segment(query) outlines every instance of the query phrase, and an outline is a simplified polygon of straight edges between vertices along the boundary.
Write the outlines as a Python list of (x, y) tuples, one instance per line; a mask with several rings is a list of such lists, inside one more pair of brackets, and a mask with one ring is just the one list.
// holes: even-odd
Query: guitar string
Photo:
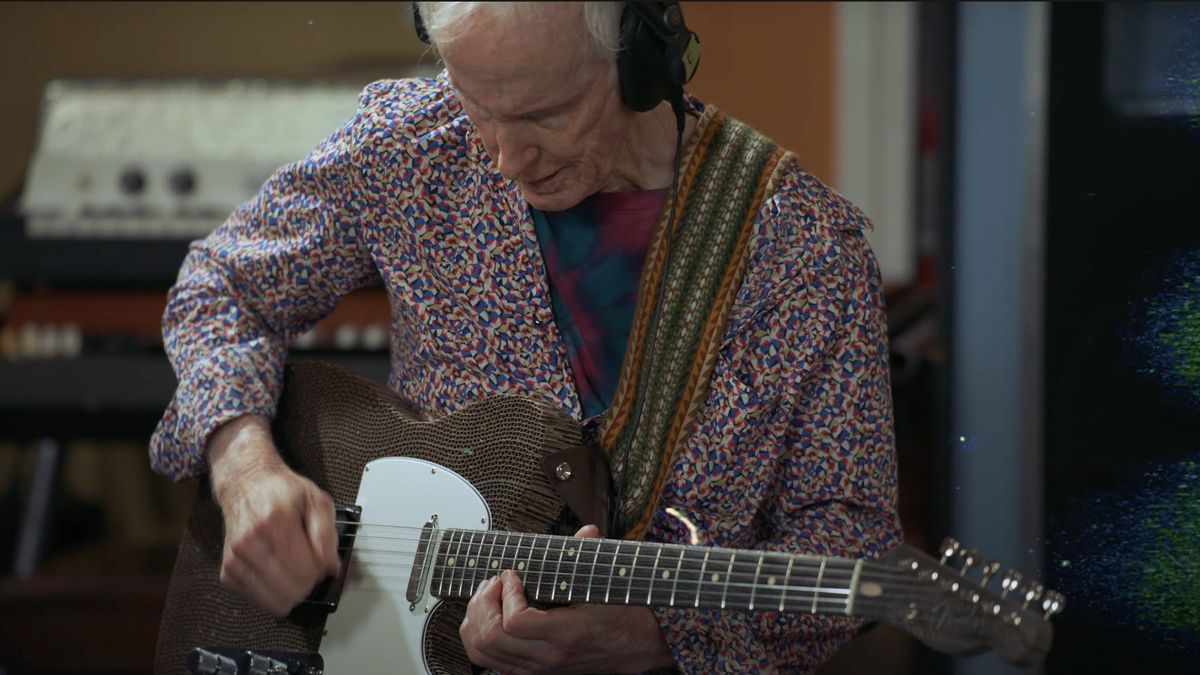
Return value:
[[(534, 601), (573, 603), (693, 608), (699, 599), (701, 609), (721, 609), (716, 602), (718, 598), (724, 600), (728, 611), (755, 611), (750, 605), (750, 599), (756, 599), (759, 611), (781, 611), (776, 608), (781, 601), (785, 604), (784, 612), (813, 613), (803, 610), (816, 604), (820, 613), (845, 613), (845, 608), (851, 605), (848, 597), (819, 595), (815, 598), (811, 589), (793, 592), (789, 589), (780, 594), (755, 597), (743, 590), (727, 593), (716, 590), (689, 595), (685, 593), (681, 600), (673, 603), (671, 599), (677, 592), (655, 602), (655, 597), (668, 595), (667, 589), (662, 589), (657, 595), (653, 589), (618, 587), (615, 602), (603, 602), (597, 588), (593, 590), (596, 600), (586, 599), (588, 587), (576, 585), (565, 589), (555, 585), (553, 592), (543, 599), (526, 587), (526, 596)], [(857, 595), (853, 603), (856, 615), (881, 616), (901, 605), (910, 604), (903, 609), (919, 608), (911, 604), (928, 605), (930, 593), (906, 592), (875, 596)], [(463, 579), (451, 582), (448, 589), (430, 590), (430, 595), (443, 600), (466, 599), (473, 595), (481, 581)], [(964, 598), (962, 604), (973, 604), (972, 611), (984, 617), (1005, 617), (1014, 614), (1044, 618), (1036, 606), (1024, 608), (1010, 602), (1002, 604), (1002, 611), (997, 615), (985, 608), (992, 604), (970, 603)], [(359, 585), (354, 587), (355, 591), (397, 592), (405, 587)], [(637, 592), (636, 599), (620, 600), (622, 590), (628, 595)], [(454, 592), (456, 582), (459, 590)], [(463, 592), (464, 583), (468, 591)]]
[[(637, 582), (647, 582), (646, 587), (661, 586), (668, 583), (677, 586), (684, 584), (699, 586), (709, 586), (715, 583), (722, 586), (751, 588), (770, 592), (774, 588), (807, 588), (812, 590), (818, 587), (798, 586), (740, 581), (707, 581), (703, 578), (686, 578), (698, 571), (693, 567), (665, 580), (660, 575), (664, 568), (655, 569), (650, 565), (636, 566), (617, 563), (583, 562), (582, 566), (593, 566), (593, 570), (583, 573), (569, 568), (577, 563), (560, 564), (556, 562), (549, 562), (539, 567), (531, 567), (527, 570), (513, 570), (526, 575), (539, 574), (538, 583), (526, 582), (536, 586), (543, 584), (547, 572), (558, 584), (569, 572), (577, 579), (611, 579), (625, 586), (623, 579), (628, 578), (631, 586), (636, 587)], [(443, 580), (450, 579), (452, 583), (460, 583), (469, 577), (473, 579), (479, 576), (490, 577), (503, 570), (514, 568), (468, 567), (448, 567), (441, 565), (435, 571)], [(908, 575), (904, 575), (887, 582), (891, 589), (916, 588), (928, 589), (937, 580), (921, 580)], [(822, 579), (831, 585), (846, 584), (853, 578), (853, 569), (840, 570), (827, 568)], [(727, 578), (751, 574), (744, 569), (729, 573), (727, 564), (723, 573), (719, 567), (704, 571), (704, 577), (714, 573)], [(976, 585), (968, 581), (959, 589), (940, 589), (952, 592), (964, 592), (976, 589)], [(411, 575), (404, 577), (373, 574), (368, 578), (386, 578), (406, 582), (411, 579)], [(373, 567), (411, 568), (411, 565), (392, 565), (363, 561)], [(626, 577), (620, 577), (612, 572), (628, 566), (634, 570)], [(877, 580), (876, 570), (869, 570), (872, 575), (862, 582)], [(776, 569), (777, 574), (768, 576), (786, 576), (786, 565), (783, 569)], [(793, 567), (793, 575), (813, 571)], [(830, 588), (819, 588), (824, 591), (845, 593), (849, 591)], [(979, 589), (982, 599), (986, 599), (985, 589)], [(640, 571), (648, 574), (637, 575)], [(885, 568), (884, 573), (891, 569)]]
[[(775, 597), (777, 603), (780, 596), (799, 593), (810, 600), (815, 593), (824, 598), (845, 600), (850, 594), (850, 589), (841, 587), (847, 580), (830, 580), (830, 586), (788, 585), (768, 585), (749, 582), (707, 582), (702, 579), (675, 578), (659, 580), (648, 577), (635, 577), (627, 581), (614, 577), (611, 584), (597, 584), (611, 579), (606, 575), (578, 575), (574, 581), (566, 582), (563, 575), (551, 575), (549, 580), (542, 578), (536, 583), (528, 576), (538, 572), (533, 570), (521, 576), (528, 593), (540, 593), (543, 588), (560, 588), (564, 582), (568, 587), (560, 592), (578, 591), (581, 597), (590, 587), (595, 594), (602, 585), (606, 591), (617, 588), (622, 591), (654, 593), (656, 588), (661, 593), (682, 591), (702, 596), (709, 595), (719, 596), (726, 595), (730, 598), (748, 598), (761, 593), (765, 597)], [(890, 585), (884, 594), (887, 598), (910, 599), (927, 597), (930, 592), (945, 593), (948, 589), (933, 589), (927, 584), (912, 585)], [(430, 583), (431, 587), (436, 584), (439, 588), (461, 586), (469, 580), (472, 588), (485, 579), (496, 575), (465, 574), (435, 578)], [(406, 590), (411, 577), (380, 575), (370, 575), (359, 578), (365, 582), (379, 580), (401, 582), (392, 590)], [(1017, 598), (998, 600), (980, 594), (979, 601), (996, 602), (1015, 607)], [(863, 593), (860, 586), (857, 598), (873, 597)]]
[[(536, 541), (527, 545), (519, 541), (512, 544), (489, 545), (483, 542), (450, 544), (465, 547), (449, 551), (440, 550), (432, 552), (421, 553), (412, 549), (371, 549), (360, 547), (339, 547), (339, 552), (366, 553), (405, 557), (423, 555), (431, 557), (482, 557), (488, 560), (512, 557), (514, 561), (526, 554), (545, 549), (554, 552), (569, 552), (566, 548), (539, 546)], [(792, 562), (794, 571), (814, 570), (821, 566), (821, 556), (810, 554), (795, 554), (779, 551), (762, 551), (750, 549), (732, 549), (715, 547), (709, 550), (735, 555), (745, 553), (743, 560), (736, 563), (741, 566), (755, 565), (763, 553), (763, 567), (772, 566), (776, 572), (783, 573), (788, 563)], [(877, 574), (898, 578), (915, 578), (915, 573), (907, 569), (864, 559), (863, 567)], [(839, 567), (850, 574), (858, 559), (826, 556), (825, 564), (828, 573), (835, 573)], [(673, 561), (679, 563), (679, 550), (703, 550), (680, 544), (644, 542), (674, 553), (661, 558), (669, 564)], [(614, 550), (620, 546), (607, 551), (587, 550), (581, 546), (575, 554), (614, 558), (618, 553)], [(401, 567), (411, 567), (413, 563), (372, 561), (373, 566), (390, 565)], [(631, 551), (619, 554), (627, 557), (632, 556), (635, 552)], [(698, 560), (684, 558), (685, 563), (694, 563)], [(595, 541), (577, 537), (578, 542)], [(624, 540), (599, 540), (605, 542), (615, 542)], [(616, 561), (605, 564), (620, 565)], [(397, 538), (382, 538), (390, 541)], [(800, 556), (792, 561), (791, 556)], [(961, 572), (949, 570), (957, 575)], [(419, 541), (414, 538), (405, 541)], [(365, 539), (372, 537), (364, 535)]]
[[(581, 542), (596, 541), (597, 538), (571, 537), (562, 535), (556, 535), (510, 532), (499, 530), (474, 530), (455, 528), (448, 528), (441, 531), (452, 533), (469, 533), (474, 536), (481, 533), (489, 535), (495, 539), (506, 535), (506, 543), (499, 546), (505, 549), (507, 556), (507, 536), (518, 536), (517, 546), (519, 551), (523, 545), (520, 540), (531, 536), (534, 540), (529, 546), (532, 550), (539, 542), (576, 541)], [(820, 554), (802, 553), (792, 553), (784, 551), (764, 551), (756, 549), (740, 549), (711, 546), (707, 548), (724, 552), (739, 553), (744, 551), (751, 555), (762, 553), (781, 556), (802, 556), (812, 559), (819, 559), (812, 563), (819, 564)], [(612, 539), (597, 539), (602, 542), (619, 542), (623, 545), (635, 545), (639, 543), (661, 547), (665, 550), (691, 549), (697, 547), (706, 548), (702, 545), (692, 545), (673, 542), (640, 542)], [(387, 537), (379, 535), (349, 534), (341, 536), (367, 539), (422, 543), (426, 537)], [(912, 574), (907, 568), (887, 565), (873, 560), (863, 559), (865, 565), (882, 565), (881, 572), (891, 571), (903, 576), (908, 576)], [(858, 559), (835, 556), (825, 556), (830, 563), (836, 561), (843, 564), (854, 564)], [(390, 529), (425, 530), (421, 527), (369, 524), (365, 527), (385, 527)], [(467, 543), (466, 545), (481, 548), (486, 546), (493, 550), (497, 547), (495, 543), (489, 544), (485, 541)], [(960, 575), (964, 574), (966, 570), (958, 570), (943, 564), (940, 568), (951, 573)], [(398, 552), (415, 555), (416, 551), (402, 550)], [(929, 571), (931, 567), (921, 567), (918, 571)], [(352, 550), (352, 547), (339, 547), (339, 550)], [(390, 552), (384, 549), (376, 552)], [(464, 545), (460, 539), (459, 546)]]
[[(527, 546), (531, 549), (538, 548), (539, 543), (544, 545), (557, 542), (564, 542), (564, 549), (567, 542), (577, 542), (581, 543), (580, 552), (590, 553), (582, 548), (583, 543), (595, 541), (633, 546), (641, 545), (660, 547), (664, 550), (678, 551), (680, 549), (707, 549), (733, 553), (762, 554), (784, 556), (803, 556), (818, 562), (822, 556), (818, 554), (790, 553), (785, 551), (779, 551), (682, 544), (675, 542), (645, 542), (611, 539), (576, 537), (501, 531), (497, 530), (471, 530), (455, 528), (444, 530), (452, 535), (463, 534), (456, 546), (467, 546), (482, 553), (485, 546), (490, 551), (495, 551), (498, 547), (506, 552), (515, 545), (519, 551), (527, 547), (523, 540), (527, 538), (534, 539)], [(430, 540), (426, 537), (390, 537), (378, 535), (342, 535), (340, 536), (383, 541), (392, 541), (419, 544)], [(830, 562), (838, 561), (853, 565), (858, 559), (835, 556), (825, 556)], [(486, 540), (474, 541), (474, 537), (483, 533), (493, 538), (491, 544)], [(397, 553), (417, 554), (416, 550), (396, 549)], [(338, 550), (360, 550), (353, 547), (342, 546)], [(515, 536), (519, 540), (514, 544), (509, 544), (508, 540)], [(881, 564), (864, 558), (864, 564)], [(471, 542), (464, 541), (468, 534), (473, 538)], [(502, 537), (506, 540), (502, 545), (496, 542)], [(380, 552), (391, 552), (386, 549), (376, 549)], [(447, 540), (442, 538), (440, 545), (444, 545)], [(896, 568), (903, 573), (904, 569)]]
[[(483, 558), (488, 562), (510, 557), (507, 552), (503, 555), (485, 555), (483, 551), (457, 551), (452, 557), (446, 553), (422, 554), (409, 550), (355, 548), (341, 550), (359, 554), (368, 553), (413, 558), (412, 562), (365, 560), (360, 556), (356, 559), (361, 563), (377, 567), (411, 568), (417, 556)], [(899, 580), (911, 579), (920, 583), (928, 583), (903, 569), (896, 569), (884, 564), (864, 561), (864, 570), (870, 571), (873, 576), (893, 578)], [(639, 570), (655, 568), (652, 563), (634, 565), (631, 560), (632, 553), (622, 553), (624, 560), (617, 560), (614, 555), (601, 552), (591, 557), (611, 559), (606, 562), (597, 561), (594, 566), (606, 568), (635, 567)], [(854, 559), (830, 559), (826, 561), (826, 575), (842, 574), (853, 575)], [(764, 558), (759, 577), (764, 573), (775, 576), (785, 575), (788, 561)], [(793, 574), (819, 570), (821, 566), (819, 560), (793, 561)], [(745, 568), (758, 564), (757, 555), (749, 553), (744, 560), (735, 560), (736, 574), (743, 575), (749, 573)], [(679, 557), (664, 557), (656, 572), (670, 571), (672, 565), (679, 563)], [(577, 563), (567, 560), (547, 562), (543, 564), (564, 567), (574, 565), (593, 565), (589, 562)], [(434, 565), (440, 570), (449, 571), (471, 568), (439, 562)], [(683, 561), (687, 564), (678, 568), (692, 572), (702, 560), (691, 559)], [(529, 556), (523, 561), (518, 559), (526, 549), (522, 547), (512, 557), (514, 562), (530, 562)], [(714, 559), (718, 562), (728, 566), (728, 559)], [(529, 554), (542, 549), (529, 547)], [(791, 554), (771, 552), (778, 556), (786, 556)], [(497, 569), (513, 569), (508, 566)], [(719, 571), (714, 568), (705, 572)], [(488, 569), (484, 566), (473, 569)], [(544, 561), (537, 561), (538, 565), (542, 565)], [(584, 554), (594, 554), (590, 550)]]

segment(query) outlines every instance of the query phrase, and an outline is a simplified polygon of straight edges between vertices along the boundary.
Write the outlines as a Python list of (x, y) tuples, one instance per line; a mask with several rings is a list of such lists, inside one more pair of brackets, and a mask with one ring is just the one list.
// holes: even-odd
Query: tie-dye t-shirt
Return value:
[(555, 322), (565, 341), (584, 416), (590, 418), (603, 412), (608, 406), (614, 394), (633, 316), (643, 261), (669, 189), (600, 193), (593, 195), (571, 209), (555, 212), (531, 210), (551, 292)]

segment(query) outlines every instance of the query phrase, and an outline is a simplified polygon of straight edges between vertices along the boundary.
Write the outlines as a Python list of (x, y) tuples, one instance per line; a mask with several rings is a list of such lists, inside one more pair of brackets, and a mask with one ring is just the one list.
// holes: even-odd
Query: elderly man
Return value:
[[(288, 342), (329, 313), (343, 294), (382, 278), (392, 310), (390, 386), (431, 418), (491, 394), (518, 393), (550, 399), (581, 421), (596, 422), (617, 483), (616, 535), (683, 542), (690, 531), (666, 511), (684, 515), (706, 545), (876, 558), (899, 541), (886, 343), (878, 270), (864, 237), (867, 221), (857, 209), (801, 169), (793, 156), (713, 107), (682, 94), (683, 71), (695, 68), (694, 46), (672, 3), (420, 3), (424, 28), (446, 67), (441, 78), (375, 82), (363, 93), (358, 114), (300, 162), (283, 167), (215, 233), (194, 245), (170, 295), (163, 331), (180, 386), (151, 443), (154, 468), (179, 480), (208, 470), (227, 528), (220, 582), (281, 617), (338, 566), (331, 499), (281, 461), (270, 434)], [(460, 635), (473, 663), (507, 672), (632, 672), (676, 665), (689, 672), (810, 671), (857, 629), (850, 619), (809, 615), (579, 605), (543, 610), (527, 605), (520, 577), (507, 570), (481, 585), (470, 602)], [(673, 85), (641, 102), (637, 79), (661, 67)], [(648, 56), (625, 43), (648, 40)]]

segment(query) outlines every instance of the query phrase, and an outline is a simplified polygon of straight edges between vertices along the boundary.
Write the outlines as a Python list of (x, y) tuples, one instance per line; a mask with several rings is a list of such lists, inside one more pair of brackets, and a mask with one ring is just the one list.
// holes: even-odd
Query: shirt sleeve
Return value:
[(366, 123), (365, 107), (370, 93), (364, 93), (358, 113), (300, 161), (283, 166), (270, 177), (252, 200), (245, 203), (209, 236), (192, 244), (174, 285), (169, 291), (162, 324), (165, 349), (179, 384), (149, 444), (152, 469), (177, 481), (206, 471), (204, 450), (208, 438), (219, 425), (242, 414), (274, 415), (289, 338), (306, 331), (335, 308), (340, 297), (378, 276), (360, 239), (360, 181), (354, 158)]
[[(784, 274), (773, 277), (769, 300), (748, 329), (760, 337), (746, 341), (740, 351), (770, 358), (751, 358), (759, 387), (749, 395), (778, 401), (772, 405), (758, 403), (767, 410), (758, 426), (743, 420), (728, 461), (772, 466), (754, 513), (724, 516), (726, 520), (744, 519), (731, 528), (752, 533), (740, 546), (776, 551), (853, 558), (878, 558), (902, 540), (896, 506), (896, 470), (886, 328), (879, 270), (862, 230), (869, 226), (857, 210), (829, 191), (839, 206), (849, 207), (857, 217), (844, 219), (830, 213), (832, 224), (806, 225), (805, 218), (784, 212), (784, 230), (804, 232), (801, 245), (783, 247), (796, 265), (783, 265)], [(684, 672), (811, 672), (857, 632), (863, 621), (830, 614), (725, 612), (668, 608), (656, 610), (662, 633)], [(737, 402), (726, 420), (738, 422)]]

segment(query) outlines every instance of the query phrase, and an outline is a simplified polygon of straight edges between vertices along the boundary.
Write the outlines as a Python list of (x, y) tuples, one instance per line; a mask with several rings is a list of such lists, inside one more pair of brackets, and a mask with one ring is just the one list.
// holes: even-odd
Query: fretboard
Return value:
[(429, 586), (431, 594), (442, 598), (469, 597), (482, 581), (505, 570), (517, 571), (531, 599), (552, 603), (588, 603), (852, 614), (860, 564), (851, 560), (751, 550), (740, 550), (648, 542), (485, 531), (448, 529), (441, 532)]

